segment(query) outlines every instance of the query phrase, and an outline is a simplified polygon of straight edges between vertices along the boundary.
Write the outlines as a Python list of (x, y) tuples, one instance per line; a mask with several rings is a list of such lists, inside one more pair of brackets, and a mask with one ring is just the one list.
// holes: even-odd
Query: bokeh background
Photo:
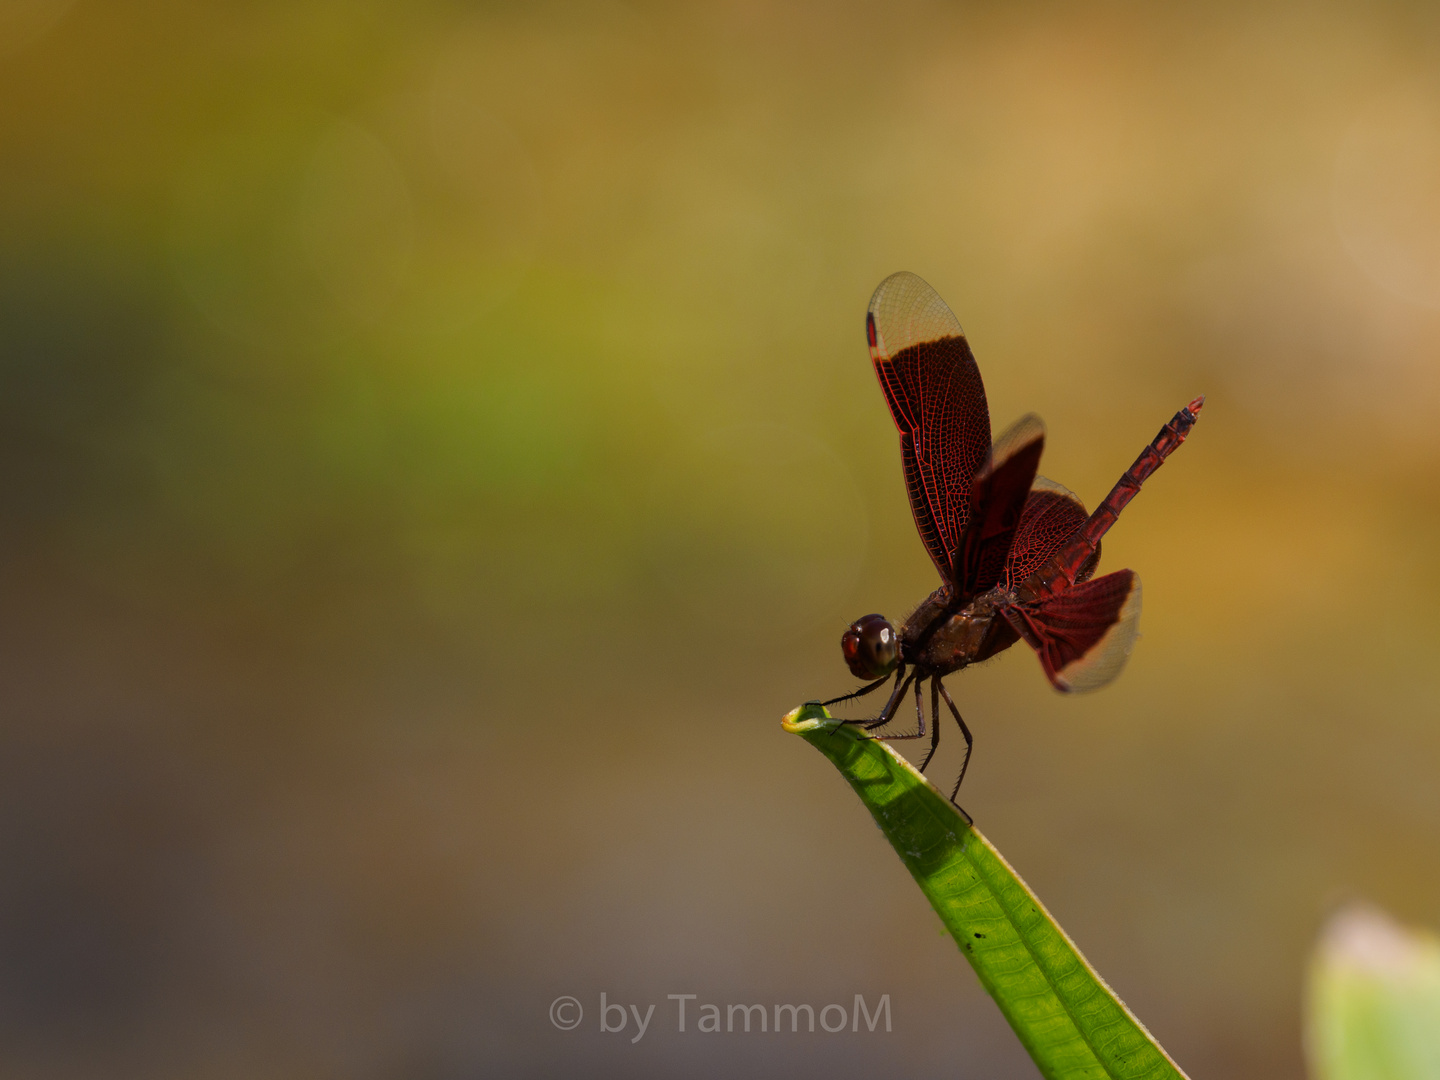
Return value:
[[(1208, 394), (1203, 421), (1106, 539), (1104, 568), (1135, 567), (1145, 582), (1144, 636), (1119, 682), (1087, 698), (1055, 695), (1023, 647), (950, 682), (978, 740), (964, 802), (1103, 973), (1193, 1077), (1300, 1078), (1303, 966), (1318, 926), (1339, 902), (1368, 898), (1410, 923), (1440, 924), (1440, 565), (1440, 15), (1427, 4), (787, 3), (3, 0), (0, 25), (0, 1075), (10, 1077), (930, 1076), (1035, 1077), (1034, 1069), (860, 806), (827, 763), (777, 724), (791, 706), (852, 687), (836, 646), (845, 623), (869, 610), (902, 617), (936, 582), (909, 518), (892, 427), (867, 362), (862, 317), (872, 287), (897, 268), (926, 276), (960, 315), (980, 359), (997, 428), (1033, 409), (1050, 424), (1045, 471), (1093, 504), (1181, 403)], [(679, 1036), (667, 993), (714, 1002), (832, 1002), (891, 994), (892, 1034)], [(598, 1032), (599, 993), (658, 1009), (645, 1040)], [(581, 1028), (558, 1032), (546, 1009), (562, 993), (586, 1004)], [(935, 765), (942, 782), (959, 763), (952, 737)]]

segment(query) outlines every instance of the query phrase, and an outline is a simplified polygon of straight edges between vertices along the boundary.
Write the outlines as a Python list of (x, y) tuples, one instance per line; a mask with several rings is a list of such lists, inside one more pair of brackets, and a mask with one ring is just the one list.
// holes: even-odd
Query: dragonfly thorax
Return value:
[(902, 660), (926, 672), (944, 674), (983, 660), (1013, 642), (1015, 637), (999, 614), (1000, 608), (1014, 602), (1014, 594), (1005, 588), (998, 586), (975, 597), (953, 600), (948, 586), (938, 589), (911, 614), (899, 630)]

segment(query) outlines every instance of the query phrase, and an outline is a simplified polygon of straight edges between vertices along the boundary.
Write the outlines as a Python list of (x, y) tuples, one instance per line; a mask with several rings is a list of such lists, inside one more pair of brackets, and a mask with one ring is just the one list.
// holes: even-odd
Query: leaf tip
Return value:
[(840, 721), (832, 717), (819, 702), (812, 701), (792, 710), (783, 717), (781, 723), (785, 731), (796, 734), (826, 730), (838, 726)]

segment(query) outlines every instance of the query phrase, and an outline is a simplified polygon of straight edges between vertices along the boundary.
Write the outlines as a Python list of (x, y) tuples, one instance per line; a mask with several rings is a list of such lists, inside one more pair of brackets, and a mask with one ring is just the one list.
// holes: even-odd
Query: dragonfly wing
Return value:
[(1127, 568), (1068, 589), (1034, 605), (1015, 605), (1003, 609), (1008, 622), (1036, 651), (1047, 676), (1057, 689), (1065, 692), (1094, 690), (1113, 680), (1123, 668), (1137, 636), (1142, 593), (1138, 576)]
[(990, 452), (990, 422), (983, 382), (960, 323), (934, 289), (913, 273), (897, 273), (885, 279), (872, 295), (867, 316), (867, 336), (874, 368), (900, 435), (905, 478), (916, 525), (928, 551), (945, 581), (956, 585), (956, 561), (970, 513), (971, 480)]
[[(1032, 574), (1084, 524), (1088, 515), (1078, 495), (1061, 485), (1044, 477), (1036, 477), (1021, 514), (1007, 555), (1004, 578), (1007, 586), (1013, 588)], [(1096, 555), (1083, 570), (1077, 581), (1087, 580), (1098, 562), (1098, 544)]]
[(1030, 494), (1044, 445), (1045, 431), (1043, 422), (1034, 414), (1027, 414), (1005, 431), (995, 442), (988, 459), (974, 478), (970, 494), (970, 513), (957, 564), (958, 584), (963, 595), (972, 595), (988, 590), (1000, 581), (1005, 572), (1008, 556)]

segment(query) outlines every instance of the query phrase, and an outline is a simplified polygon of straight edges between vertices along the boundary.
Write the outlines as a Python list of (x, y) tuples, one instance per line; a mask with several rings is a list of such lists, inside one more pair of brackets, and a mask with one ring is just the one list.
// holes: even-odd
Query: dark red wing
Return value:
[(974, 477), (970, 495), (970, 517), (957, 562), (957, 582), (963, 595), (974, 595), (989, 589), (1002, 580), (1005, 571), (1008, 554), (1030, 492), (1044, 445), (1045, 427), (1038, 416), (1028, 413), (997, 438), (988, 459)]
[(983, 382), (959, 322), (937, 293), (917, 275), (901, 272), (886, 278), (872, 296), (867, 317), (867, 335), (875, 370), (901, 438), (902, 459), (912, 510), (922, 539), (944, 581), (957, 585), (956, 562), (970, 514), (971, 481), (990, 451), (990, 423)]
[(1087, 577), (1098, 561), (1100, 541), (1128, 503), (1140, 490), (1142, 485), (1184, 441), (1196, 422), (1205, 399), (1201, 396), (1175, 414), (1123, 475), (1093, 514), (1088, 517), (1082, 528), (1035, 571), (1032, 577), (1019, 583), (1016, 594), (1027, 601), (1054, 594)]
[(1122, 669), (1137, 636), (1142, 594), (1138, 577), (1128, 568), (1075, 586), (1037, 603), (1012, 605), (1001, 609), (1008, 623), (1037, 651), (1042, 667), (1054, 686), (1061, 691), (1095, 690), (1112, 680)]
[[(1061, 485), (1042, 477), (1037, 477), (1027, 499), (1014, 533), (1005, 567), (1005, 584), (1012, 589), (1031, 574), (1080, 529), (1088, 517), (1084, 505), (1074, 493)], [(1098, 545), (1096, 559), (1090, 563), (1079, 580), (1087, 579), (1098, 561)]]

